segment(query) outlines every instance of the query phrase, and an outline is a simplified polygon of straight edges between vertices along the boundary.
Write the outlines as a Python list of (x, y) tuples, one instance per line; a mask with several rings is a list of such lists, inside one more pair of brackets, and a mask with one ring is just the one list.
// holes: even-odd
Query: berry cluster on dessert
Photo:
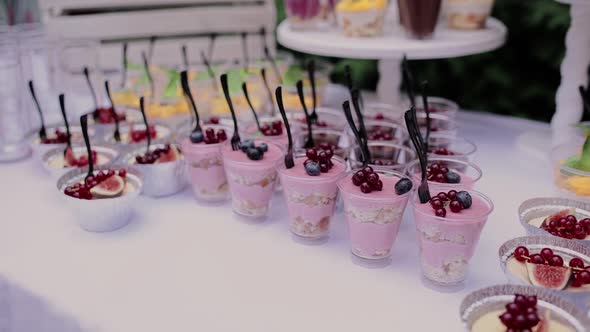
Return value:
[[(583, 260), (578, 257), (572, 257), (566, 265), (563, 256), (555, 254), (551, 248), (543, 248), (539, 251), (534, 249), (530, 249), (524, 246), (515, 247), (513, 254), (515, 260), (526, 265), (529, 280), (533, 285), (546, 288), (561, 290), (569, 287), (578, 288), (590, 284), (590, 265), (586, 266)], [(535, 250), (536, 253), (531, 253)]]
[(311, 176), (318, 176), (322, 173), (328, 173), (333, 166), (332, 158), (334, 155), (334, 151), (333, 146), (328, 146), (328, 149), (324, 150), (322, 147), (307, 149), (306, 152), (306, 156), (307, 158), (304, 162), (304, 167), (307, 174)]
[(358, 187), (360, 187), (361, 192), (366, 194), (370, 193), (374, 191), (379, 191), (383, 190), (383, 181), (379, 178), (379, 174), (374, 171), (372, 167), (366, 166), (354, 174), (351, 179), (353, 184)]
[[(131, 127), (129, 138), (132, 143), (138, 143), (143, 141), (147, 139), (147, 134), (145, 130), (146, 129), (133, 129), (133, 127)], [(151, 125), (150, 124), (148, 128), (149, 130), (150, 138), (155, 139), (157, 135), (156, 131), (155, 126)]]
[(227, 140), (227, 135), (224, 129), (222, 127), (216, 131), (212, 128), (207, 128), (204, 135), (200, 132), (195, 132), (191, 133), (189, 137), (192, 143), (199, 144), (197, 143), (213, 144), (217, 144), (223, 142)]
[(264, 158), (264, 154), (268, 151), (268, 147), (267, 143), (260, 143), (257, 147), (253, 140), (245, 140), (240, 143), (240, 147), (241, 151), (245, 153), (250, 160), (260, 160)]
[[(113, 116), (113, 109), (109, 107), (103, 107), (96, 109), (93, 113), (93, 117), (96, 122), (100, 124), (111, 124), (115, 122), (115, 120)], [(121, 121), (125, 121), (126, 118), (124, 114), (117, 114), (118, 120)]]
[(413, 185), (413, 183), (410, 179), (406, 178), (401, 178), (395, 185), (395, 190), (396, 194), (401, 195), (402, 195), (408, 192), (412, 189)]
[(455, 151), (454, 153), (453, 151), (443, 147), (444, 148), (441, 148), (429, 149), (429, 153), (439, 155), (449, 156), (455, 155)]
[(537, 308), (537, 296), (527, 296), (519, 294), (515, 294), (514, 300), (505, 306), (506, 311), (501, 314), (499, 318), (502, 323), (507, 329), (507, 331), (516, 332), (520, 332), (531, 331), (541, 323)]
[(87, 200), (109, 198), (120, 196), (124, 192), (126, 184), (126, 169), (121, 169), (116, 171), (112, 170), (98, 172), (96, 175), (87, 178), (82, 183), (78, 183), (68, 186), (64, 189), (64, 194), (71, 197), (79, 199)]
[(167, 143), (163, 148), (157, 148), (151, 151), (145, 153), (141, 155), (137, 155), (135, 158), (137, 164), (149, 164), (170, 162), (178, 160), (179, 156), (179, 152), (177, 148)]
[[(326, 121), (318, 120), (313, 123), (313, 126), (316, 127), (320, 128), (324, 128), (328, 127), (328, 125)], [(307, 124), (307, 119), (304, 117), (300, 118), (298, 118), (297, 121), (302, 124), (305, 125)]]
[(451, 190), (447, 192), (439, 192), (436, 196), (432, 197), (429, 203), (435, 211), (435, 216), (445, 218), (447, 214), (447, 207), (451, 212), (455, 213), (459, 213), (465, 209), (469, 209), (472, 205), (472, 198), (470, 194), (466, 191), (461, 191)]
[(573, 213), (573, 211), (566, 209), (549, 216), (543, 222), (540, 227), (551, 234), (560, 237), (568, 239), (584, 239), (588, 236), (590, 236), (590, 218), (578, 219)]
[[(73, 149), (69, 148), (68, 148), (64, 156), (64, 168), (67, 167), (81, 167), (88, 166), (89, 162), (88, 155), (84, 154), (78, 157), (74, 155)], [(99, 164), (97, 160), (98, 156), (96, 151), (92, 150), (91, 152), (92, 156), (92, 158), (96, 164)]]
[(371, 163), (372, 164), (378, 166), (394, 166), (399, 164), (395, 161), (396, 160), (385, 159), (373, 159)]
[(278, 120), (267, 123), (262, 123), (260, 129), (261, 129), (261, 133), (265, 136), (279, 136), (283, 134), (283, 125), (282, 121)]
[(204, 124), (212, 124), (217, 125), (221, 122), (220, 121), (219, 117), (216, 117), (214, 116), (209, 118), (204, 121)]
[(53, 137), (48, 137), (40, 141), (41, 144), (63, 144), (67, 143), (67, 133), (64, 132), (59, 129), (55, 129), (55, 136)]
[(393, 135), (390, 133), (385, 132), (379, 129), (367, 133), (367, 136), (368, 140), (373, 141), (380, 141), (378, 140), (384, 141), (388, 141), (393, 140)]
[(452, 183), (452, 184), (461, 182), (461, 177), (458, 173), (450, 171), (448, 168), (440, 163), (435, 162), (430, 165), (427, 169), (427, 180), (442, 183)]

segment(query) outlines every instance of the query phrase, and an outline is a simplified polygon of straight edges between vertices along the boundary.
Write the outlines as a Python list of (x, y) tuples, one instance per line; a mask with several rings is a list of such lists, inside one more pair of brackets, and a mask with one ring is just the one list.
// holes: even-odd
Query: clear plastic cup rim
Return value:
[[(440, 132), (431, 132), (430, 137), (430, 139), (437, 138), (443, 138), (448, 139), (450, 144), (457, 143), (470, 145), (470, 149), (466, 152), (453, 155), (454, 156), (468, 156), (476, 152), (477, 148), (477, 146), (471, 141), (461, 136), (452, 135), (448, 133), (447, 134), (444, 130)], [(436, 154), (432, 154), (435, 155), (436, 157)]]

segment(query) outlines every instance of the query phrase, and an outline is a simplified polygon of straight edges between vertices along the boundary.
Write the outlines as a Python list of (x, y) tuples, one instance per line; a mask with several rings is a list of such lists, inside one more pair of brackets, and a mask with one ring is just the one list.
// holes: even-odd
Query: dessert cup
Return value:
[[(402, 144), (408, 140), (408, 136), (407, 131), (403, 125), (396, 123), (388, 121), (382, 120), (365, 120), (364, 122), (369, 142), (375, 142), (379, 141), (392, 142)], [(354, 136), (351, 129), (347, 127), (347, 132), (351, 140)]]
[[(527, 296), (533, 295), (537, 297), (537, 308), (540, 312), (542, 318), (549, 317), (548, 329), (545, 331), (561, 331), (566, 332), (583, 331), (587, 331), (590, 324), (587, 314), (572, 301), (553, 292), (529, 286), (513, 285), (497, 285), (478, 290), (471, 293), (465, 297), (460, 306), (460, 316), (466, 330), (473, 332), (502, 331), (507, 329), (501, 323), (498, 318), (505, 309), (506, 304), (514, 300), (514, 294), (521, 294)], [(555, 330), (555, 323), (559, 324)], [(563, 326), (567, 329), (558, 329)]]
[(318, 176), (311, 176), (307, 174), (304, 165), (306, 159), (305, 155), (302, 154), (295, 159), (295, 167), (287, 169), (282, 161), (279, 161), (278, 170), (289, 215), (289, 225), (291, 232), (298, 236), (308, 239), (317, 239), (328, 236), (338, 194), (337, 182), (346, 170), (346, 164), (343, 159), (333, 156), (332, 161), (335, 166), (326, 173), (322, 173)]
[[(319, 147), (323, 143), (335, 146), (334, 155), (335, 155), (345, 160), (348, 158), (349, 151), (350, 145), (349, 147), (350, 138), (341, 131), (334, 130), (328, 129), (321, 129), (317, 128), (313, 129), (312, 136), (314, 141), (315, 147)], [(294, 137), (294, 144), (296, 149), (303, 149), (308, 136), (307, 130), (303, 130)]]
[[(273, 142), (278, 144), (286, 148), (288, 143), (288, 139), (287, 132), (283, 124), (281, 116), (270, 117), (272, 116), (267, 116), (263, 117), (259, 117), (259, 121), (262, 128), (266, 125), (271, 126), (272, 122), (277, 121), (281, 122), (282, 130), (282, 134), (274, 136), (266, 136), (261, 132), (259, 131), (255, 122), (252, 122), (246, 126), (246, 128), (242, 134), (245, 139), (260, 140)], [(297, 135), (299, 131), (299, 126), (291, 126), (292, 135)]]
[[(346, 119), (343, 112), (335, 109), (323, 107), (319, 107), (315, 110), (318, 117), (318, 120), (316, 124), (313, 124), (313, 128), (326, 129), (330, 129), (340, 131), (345, 129), (347, 125)], [(293, 119), (295, 124), (299, 127), (307, 128), (307, 124), (304, 112), (302, 111), (296, 113), (289, 113), (288, 116)], [(308, 108), (308, 111), (311, 112), (311, 108)]]
[[(520, 246), (526, 247), (529, 251), (530, 255), (538, 253), (544, 248), (550, 248), (554, 254), (563, 258), (564, 262), (563, 266), (568, 268), (571, 258), (579, 258), (584, 262), (584, 266), (590, 265), (590, 248), (579, 243), (556, 237), (550, 236), (527, 236), (509, 240), (502, 245), (499, 250), (499, 257), (501, 266), (509, 282), (511, 283), (534, 286), (530, 279), (528, 269), (524, 262), (520, 262), (515, 258), (514, 253), (515, 249)], [(564, 297), (568, 297), (573, 301), (582, 305), (586, 304), (584, 300), (590, 298), (590, 283), (579, 287), (573, 287), (571, 282), (567, 282), (565, 288), (561, 290), (556, 290), (539, 286), (535, 286), (543, 289), (554, 290)], [(558, 280), (559, 275), (554, 275), (548, 280), (539, 280), (543, 282)], [(550, 277), (545, 274), (545, 278)]]
[(362, 110), (364, 117), (365, 121), (374, 120), (385, 121), (397, 123), (404, 124), (403, 116), (406, 109), (388, 104), (384, 103), (367, 103)]
[(431, 133), (428, 147), (430, 157), (442, 157), (466, 161), (473, 161), (473, 158), (477, 149), (474, 143), (462, 137), (440, 133)]
[(338, 25), (345, 35), (351, 37), (373, 37), (381, 35), (383, 32), (385, 17), (388, 5), (388, 0), (342, 0), (336, 7), (336, 13)]
[[(454, 121), (459, 110), (459, 105), (455, 102), (451, 100), (441, 97), (429, 96), (428, 101), (429, 109), (431, 114), (438, 114), (443, 115), (447, 117)], [(422, 96), (416, 96), (415, 99), (416, 108), (417, 112), (424, 112)], [(405, 106), (409, 108), (411, 103), (410, 104), (409, 100), (404, 102)]]
[[(433, 163), (437, 163), (442, 166), (448, 168), (450, 172), (458, 173), (461, 179), (459, 183), (442, 183), (428, 180), (428, 184), (430, 189), (430, 193), (434, 195), (442, 191), (454, 190), (458, 191), (463, 190), (470, 190), (474, 188), (476, 183), (482, 178), (482, 170), (476, 165), (470, 162), (446, 157), (436, 157), (430, 157), (428, 161), (429, 168)], [(421, 181), (421, 169), (418, 159), (408, 165), (407, 172), (417, 184)]]
[[(561, 211), (568, 210), (568, 213), (576, 216), (579, 220), (585, 218), (590, 218), (590, 203), (585, 201), (580, 201), (559, 197), (550, 197), (546, 198), (532, 198), (521, 203), (518, 210), (519, 220), (528, 235), (538, 235), (555, 236), (540, 227), (546, 218)], [(590, 235), (583, 239), (575, 239), (575, 241), (590, 247)]]
[[(64, 155), (64, 148), (60, 147), (48, 151), (42, 156), (42, 160), (44, 168), (52, 177), (57, 178), (74, 169), (79, 168), (76, 166), (71, 166), (67, 164)], [(104, 166), (116, 162), (120, 152), (115, 148), (111, 146), (99, 144), (93, 144), (92, 150), (96, 152), (97, 157), (93, 164), (100, 166)], [(72, 150), (75, 156), (87, 156), (87, 151), (85, 146), (73, 146)]]
[(240, 150), (232, 151), (231, 142), (227, 142), (221, 147), (221, 151), (225, 172), (228, 180), (232, 201), (232, 205), (233, 211), (239, 215), (255, 219), (263, 219), (267, 216), (271, 201), (275, 188), (277, 177), (277, 173), (276, 168), (277, 162), (283, 158), (284, 154), (282, 147), (274, 143), (266, 141), (257, 140), (253, 142), (257, 145), (265, 142), (268, 146), (268, 150), (261, 160), (250, 160), (245, 153)]
[(432, 37), (438, 20), (441, 6), (441, 0), (398, 0), (400, 20), (408, 38), (415, 39), (428, 39)]
[[(131, 140), (131, 133), (134, 131), (138, 131), (145, 132), (145, 125), (142, 123), (128, 123), (120, 125), (119, 129), (120, 133), (121, 142), (116, 142), (114, 138), (114, 129), (103, 136), (103, 140), (112, 145), (121, 147), (122, 152), (127, 152), (138, 147), (145, 147), (146, 142), (145, 138), (137, 142)], [(152, 121), (156, 134), (151, 141), (153, 143), (163, 143), (167, 141), (172, 141), (174, 138), (174, 131), (172, 126), (156, 121)]]
[[(178, 152), (175, 160), (158, 163), (148, 164), (139, 164), (136, 160), (136, 156), (145, 154), (146, 150), (145, 146), (133, 148), (121, 158), (124, 164), (130, 165), (140, 170), (143, 175), (143, 194), (152, 197), (163, 197), (175, 194), (182, 190), (186, 184), (186, 177), (185, 160), (183, 155), (175, 144), (169, 145)], [(166, 144), (160, 143), (155, 143), (150, 146), (150, 151), (154, 151), (158, 148), (164, 148)]]
[(135, 168), (126, 166), (116, 165), (109, 166), (99, 166), (95, 168), (94, 175), (101, 171), (124, 169), (127, 171), (125, 189), (122, 195), (115, 198), (86, 200), (71, 197), (64, 194), (64, 191), (67, 186), (83, 182), (88, 172), (88, 168), (80, 168), (71, 170), (59, 178), (57, 182), (57, 188), (66, 205), (71, 209), (76, 220), (84, 230), (91, 232), (108, 232), (116, 230), (128, 224), (132, 216), (137, 196), (141, 193), (142, 189), (143, 179), (141, 172)]
[[(445, 134), (451, 136), (455, 136), (457, 133), (458, 126), (455, 120), (451, 119), (449, 116), (442, 114), (435, 114), (430, 114), (430, 119), (431, 133), (438, 133)], [(421, 133), (425, 137), (426, 131), (427, 116), (425, 112), (418, 112), (416, 114)]]
[(291, 28), (295, 30), (312, 30), (318, 28), (321, 16), (321, 11), (320, 0), (285, 0), (285, 7), (288, 21)]
[(553, 164), (556, 190), (560, 196), (586, 201), (590, 201), (590, 171), (585, 171), (569, 166), (568, 163), (573, 157), (580, 156), (582, 143), (573, 142), (557, 145), (551, 152), (551, 159)]
[(449, 27), (454, 29), (467, 30), (484, 29), (486, 26), (486, 19), (490, 16), (494, 2), (494, 0), (446, 0), (445, 6), (447, 17)]
[[(42, 143), (40, 139), (38, 134), (39, 130), (37, 129), (27, 135), (33, 152), (33, 156), (40, 161), (45, 153), (55, 148), (61, 148), (65, 149), (67, 143)], [(70, 130), (71, 138), (72, 145), (84, 145), (84, 140), (82, 135), (82, 131), (80, 126), (70, 126)], [(54, 138), (56, 137), (55, 133), (57, 129), (62, 133), (66, 134), (66, 130), (65, 126), (59, 125), (55, 126), (46, 127), (46, 130), (48, 139)], [(89, 128), (88, 134), (91, 139), (95, 136), (95, 129)]]
[[(181, 134), (181, 138), (180, 142), (186, 161), (186, 167), (189, 179), (195, 196), (198, 200), (208, 202), (221, 202), (229, 199), (229, 189), (223, 165), (223, 161), (221, 153), (221, 148), (224, 142), (213, 144), (200, 143), (196, 144), (192, 143), (188, 137), (190, 131), (185, 134)], [(233, 133), (231, 128), (217, 125), (205, 125), (201, 129), (213, 128), (216, 132), (220, 129), (224, 130), (230, 138)]]
[(358, 257), (370, 260), (381, 259), (389, 257), (402, 221), (403, 214), (412, 190), (398, 196), (394, 188), (395, 184), (405, 176), (399, 172), (375, 169), (383, 183), (383, 190), (364, 194), (359, 187), (354, 185), (351, 179), (356, 170), (349, 173), (337, 183), (341, 194), (348, 228), (348, 232), (352, 253)]
[[(382, 169), (404, 173), (408, 165), (412, 162), (416, 160), (416, 153), (411, 149), (399, 143), (382, 141), (368, 142), (369, 150), (373, 159), (369, 165), (375, 169)], [(349, 161), (352, 169), (360, 168), (362, 164), (362, 156), (360, 147), (357, 145), (351, 148), (350, 158)]]
[(463, 283), (467, 275), (470, 261), (475, 251), (481, 233), (493, 208), (493, 203), (489, 198), (478, 192), (469, 190), (472, 200), (472, 206), (457, 213), (450, 212), (444, 217), (435, 216), (435, 211), (429, 203), (421, 204), (416, 191), (410, 199), (417, 231), (420, 254), (420, 261), (423, 275), (427, 281), (437, 286), (448, 287), (455, 287)]

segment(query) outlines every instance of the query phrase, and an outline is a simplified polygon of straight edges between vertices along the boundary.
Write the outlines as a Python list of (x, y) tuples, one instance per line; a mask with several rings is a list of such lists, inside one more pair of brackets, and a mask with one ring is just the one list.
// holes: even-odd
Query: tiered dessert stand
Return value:
[(507, 29), (501, 22), (493, 18), (488, 18), (487, 29), (472, 31), (462, 31), (448, 29), (441, 24), (436, 31), (434, 38), (427, 40), (409, 40), (397, 22), (390, 22), (383, 36), (372, 38), (353, 38), (347, 37), (336, 27), (323, 31), (298, 31), (291, 29), (287, 21), (282, 22), (277, 29), (277, 39), (279, 43), (288, 48), (305, 53), (318, 55), (358, 59), (379, 60), (380, 81), (378, 87), (378, 97), (383, 102), (395, 104), (400, 102), (399, 88), (401, 81), (400, 64), (404, 55), (410, 60), (438, 59), (456, 57), (484, 53), (494, 50), (502, 46), (506, 40)]

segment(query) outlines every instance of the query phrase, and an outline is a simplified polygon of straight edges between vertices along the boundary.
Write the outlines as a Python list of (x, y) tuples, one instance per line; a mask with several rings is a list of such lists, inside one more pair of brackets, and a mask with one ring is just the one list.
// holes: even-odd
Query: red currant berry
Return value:
[(444, 174), (440, 173), (438, 174), (436, 174), (434, 178), (434, 181), (440, 183), (446, 183), (447, 181), (446, 176)]
[(529, 262), (535, 264), (545, 264), (545, 260), (543, 258), (540, 254), (534, 254), (529, 257)]
[(306, 151), (306, 155), (308, 159), (315, 161), (317, 161), (317, 158), (318, 154), (316, 149), (307, 149)]
[(442, 202), (443, 200), (443, 202), (448, 200), (448, 197), (446, 193), (442, 192), (441, 192), (439, 193), (438, 193), (436, 197), (439, 198)]
[(517, 260), (521, 262), (525, 262), (527, 259), (529, 255), (529, 252), (527, 248), (523, 246), (518, 246), (514, 251), (514, 255)]
[(361, 191), (364, 193), (370, 193), (372, 191), (371, 187), (367, 182), (363, 182), (360, 186)]
[(545, 261), (549, 261), (554, 255), (553, 251), (549, 248), (543, 248), (540, 252), (540, 254), (543, 258)]
[(362, 170), (365, 175), (366, 175), (370, 174), (374, 172), (373, 168), (369, 166), (365, 166)]
[(444, 208), (440, 208), (435, 211), (435, 215), (438, 217), (442, 217), (442, 218), (446, 217), (446, 209)]
[(373, 187), (374, 190), (378, 191), (382, 191), (383, 187), (383, 182), (380, 180), (378, 180), (378, 181)]
[(379, 177), (377, 173), (371, 173), (366, 176), (366, 178), (367, 182), (371, 185), (373, 186), (374, 185), (379, 181)]
[(121, 177), (125, 178), (126, 176), (126, 171), (125, 169), (121, 169), (118, 171), (118, 175)]
[(457, 192), (456, 190), (451, 190), (447, 193), (447, 197), (451, 200), (454, 200), (456, 198)]
[(455, 213), (459, 213), (462, 209), (462, 206), (460, 202), (456, 200), (451, 201), (451, 202), (449, 206), (451, 211)]
[(548, 261), (548, 264), (552, 266), (563, 266), (564, 263), (563, 258), (557, 255), (553, 255)]
[(443, 202), (440, 199), (436, 198), (432, 198), (430, 202), (431, 206), (436, 210), (444, 207), (444, 206)]
[(590, 272), (586, 270), (585, 270), (578, 273), (578, 279), (580, 279), (581, 284), (584, 285), (590, 283)]
[(431, 173), (435, 174), (439, 174), (440, 172), (440, 168), (441, 168), (439, 164), (438, 163), (434, 163), (430, 165)]

